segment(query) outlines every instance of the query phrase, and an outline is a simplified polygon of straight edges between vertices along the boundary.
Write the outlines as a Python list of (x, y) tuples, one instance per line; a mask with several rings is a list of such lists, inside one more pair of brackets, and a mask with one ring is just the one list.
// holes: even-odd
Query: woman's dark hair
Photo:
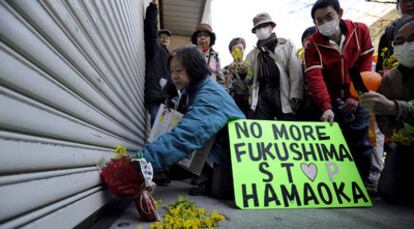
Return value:
[(169, 57), (168, 62), (168, 68), (170, 68), (170, 64), (173, 57), (176, 57), (185, 69), (190, 79), (190, 85), (194, 85), (203, 80), (210, 74), (207, 64), (203, 55), (199, 49), (194, 45), (188, 45), (190, 46), (185, 46), (172, 51)]
[(338, 0), (317, 0), (312, 7), (311, 12), (312, 19), (315, 20), (315, 14), (316, 10), (324, 8), (331, 6), (332, 6), (334, 10), (335, 10), (338, 14), (341, 8)]
[(304, 42), (304, 40), (313, 34), (316, 33), (317, 29), (316, 26), (310, 26), (312, 27), (308, 27), (303, 33), (301, 39), (302, 45)]
[(232, 47), (237, 44), (242, 44), (245, 49), (246, 47), (246, 43), (244, 39), (240, 37), (236, 37), (238, 38), (234, 38), (230, 41), (229, 46), (229, 51), (232, 52)]

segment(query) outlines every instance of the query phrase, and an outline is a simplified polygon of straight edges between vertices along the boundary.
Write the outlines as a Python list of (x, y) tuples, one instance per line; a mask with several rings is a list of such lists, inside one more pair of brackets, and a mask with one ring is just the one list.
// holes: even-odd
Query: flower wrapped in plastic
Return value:
[(153, 171), (151, 163), (148, 163), (141, 155), (138, 159), (127, 157), (125, 147), (119, 146), (115, 150), (117, 157), (108, 162), (103, 159), (99, 162), (98, 167), (100, 171), (100, 174), (103, 179), (112, 193), (117, 196), (132, 196), (138, 212), (141, 218), (146, 221), (155, 221), (160, 220), (155, 206), (155, 202), (152, 196), (152, 192), (154, 191), (156, 185), (152, 181), (153, 175)]

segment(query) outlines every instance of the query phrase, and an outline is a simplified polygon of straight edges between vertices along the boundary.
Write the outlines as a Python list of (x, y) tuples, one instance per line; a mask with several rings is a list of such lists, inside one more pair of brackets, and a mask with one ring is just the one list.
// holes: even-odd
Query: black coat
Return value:
[[(178, 95), (177, 91), (171, 80), (171, 78), (168, 67), (169, 52), (165, 47), (160, 44), (157, 31), (157, 18), (158, 10), (156, 5), (151, 3), (147, 8), (146, 13), (146, 17), (144, 21), (144, 31), (145, 45), (146, 59), (145, 82), (145, 106), (158, 105), (162, 103), (167, 99), (170, 99)], [(162, 88), (160, 82), (162, 78), (166, 80), (166, 85)]]

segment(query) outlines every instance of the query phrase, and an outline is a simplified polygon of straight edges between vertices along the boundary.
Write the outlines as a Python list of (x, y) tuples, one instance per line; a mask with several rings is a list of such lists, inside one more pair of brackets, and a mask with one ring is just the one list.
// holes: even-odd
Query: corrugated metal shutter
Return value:
[(143, 102), (145, 61), (144, 57), (143, 28), (144, 6), (143, 0), (68, 0), (64, 1), (50, 0), (29, 1), (25, 0), (2, 1), (0, 3), (0, 206), (0, 228), (7, 228), (24, 226), (28, 227), (49, 228), (52, 224), (62, 228), (73, 227), (101, 207), (113, 197), (103, 187), (95, 165), (100, 158), (113, 156), (112, 149), (119, 144), (125, 146), (132, 151), (138, 150), (144, 143), (145, 139), (146, 120)]

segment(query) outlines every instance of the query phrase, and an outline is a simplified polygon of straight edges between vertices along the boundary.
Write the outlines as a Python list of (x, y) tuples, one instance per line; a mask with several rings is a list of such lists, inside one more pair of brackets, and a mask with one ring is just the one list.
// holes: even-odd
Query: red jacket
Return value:
[(310, 37), (309, 42), (305, 49), (305, 72), (309, 91), (322, 111), (333, 108), (331, 104), (337, 97), (346, 98), (350, 97), (349, 87), (351, 80), (349, 73), (350, 68), (357, 64), (359, 67), (360, 72), (365, 71), (371, 71), (372, 63), (372, 54), (374, 50), (372, 46), (368, 28), (365, 24), (357, 23), (347, 20), (343, 20), (340, 25), (341, 31), (345, 36), (345, 40), (343, 44), (343, 54), (328, 42), (330, 41), (318, 31)]

